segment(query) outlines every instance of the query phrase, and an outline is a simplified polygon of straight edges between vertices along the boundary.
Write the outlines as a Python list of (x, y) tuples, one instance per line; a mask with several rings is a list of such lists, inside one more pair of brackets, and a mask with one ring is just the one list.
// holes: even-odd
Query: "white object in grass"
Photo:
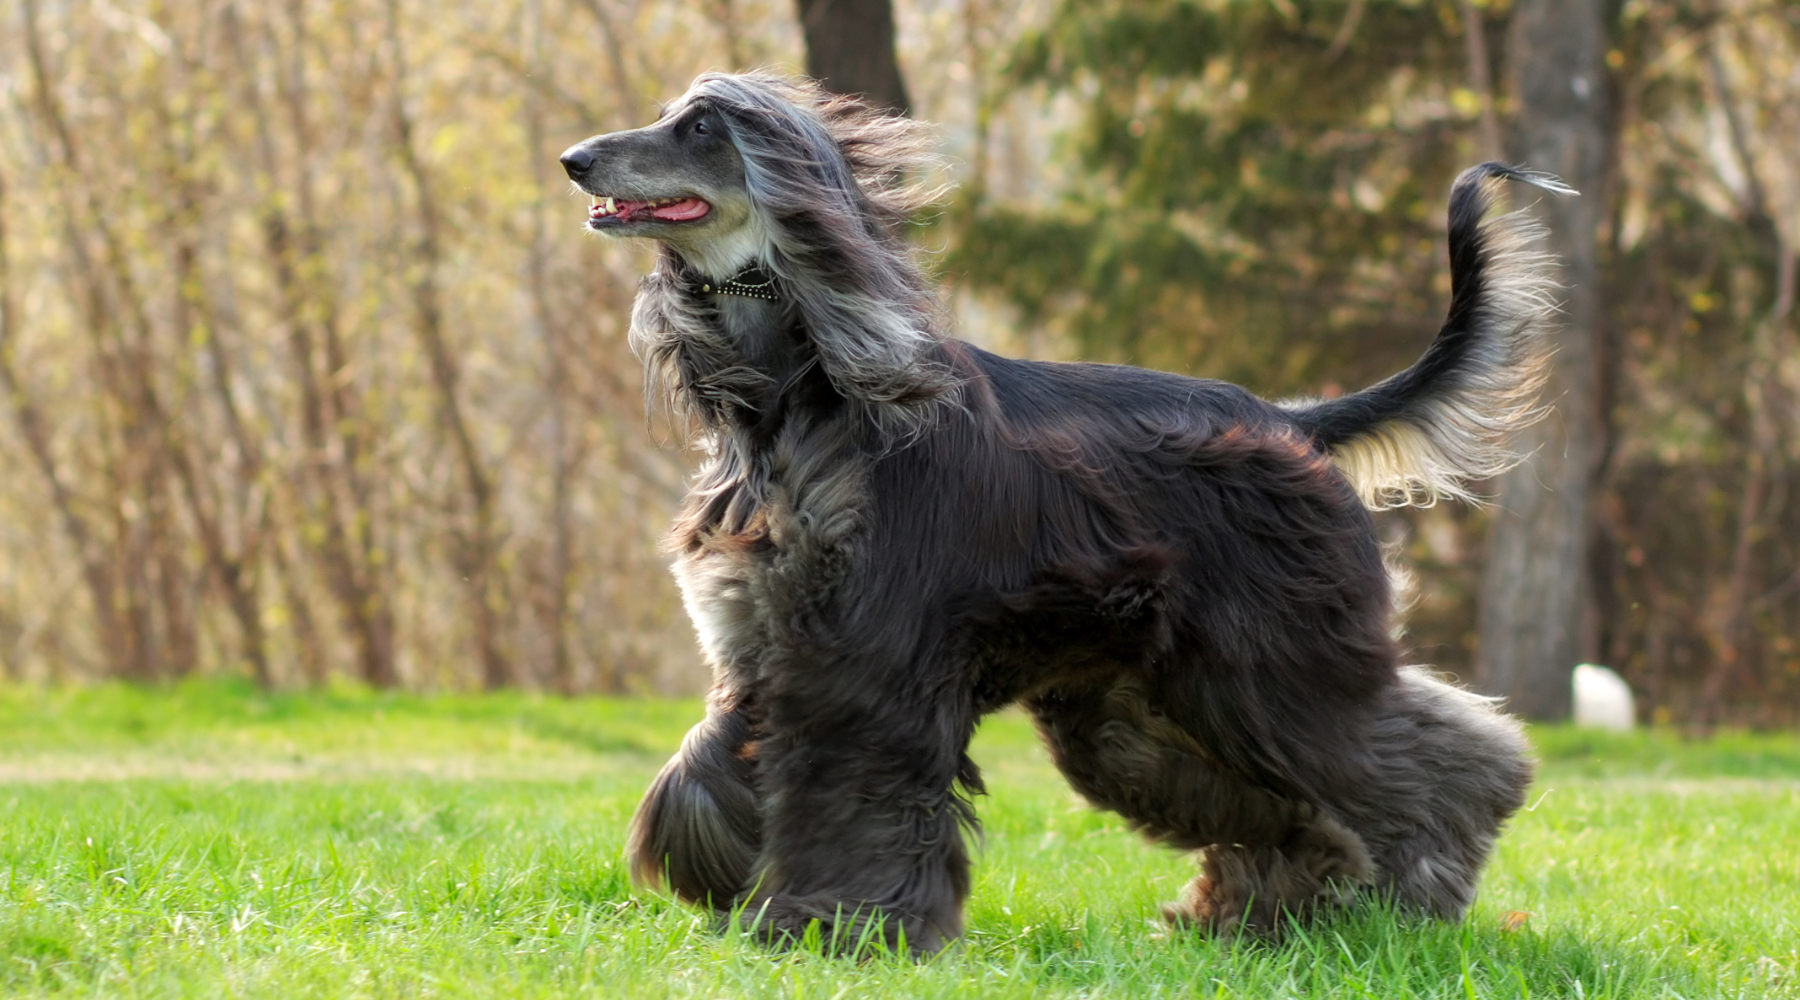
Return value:
[(1581, 664), (1574, 668), (1572, 678), (1575, 725), (1585, 727), (1630, 731), (1635, 725), (1634, 699), (1630, 687), (1617, 673), (1606, 667), (1592, 664)]

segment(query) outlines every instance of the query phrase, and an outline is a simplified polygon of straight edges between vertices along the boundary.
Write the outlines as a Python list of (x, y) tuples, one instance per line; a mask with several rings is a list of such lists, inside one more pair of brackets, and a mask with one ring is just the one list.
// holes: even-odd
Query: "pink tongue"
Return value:
[(710, 206), (702, 199), (690, 198), (657, 208), (652, 213), (655, 218), (667, 221), (688, 221), (705, 216), (710, 210)]

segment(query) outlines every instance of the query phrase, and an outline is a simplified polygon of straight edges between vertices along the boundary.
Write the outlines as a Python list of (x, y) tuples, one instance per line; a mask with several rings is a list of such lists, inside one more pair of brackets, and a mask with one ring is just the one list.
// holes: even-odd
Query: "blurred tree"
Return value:
[(859, 94), (875, 106), (903, 114), (910, 111), (910, 102), (896, 54), (894, 18), (891, 0), (796, 0), (806, 48), (806, 73), (838, 93)]
[(1800, 139), (1800, 6), (1743, 0), (1626, 6), (1611, 64), (1618, 82), (1621, 146), (1612, 211), (1602, 230), (1612, 310), (1603, 391), (1612, 432), (1603, 463), (1599, 512), (1602, 649), (1642, 693), (1652, 716), (1707, 726), (1730, 720), (1776, 725), (1800, 720), (1800, 503), (1800, 356), (1795, 339), (1794, 308), (1800, 238)]
[(1562, 298), (1565, 318), (1545, 395), (1555, 409), (1519, 442), (1528, 459), (1501, 478), (1480, 599), (1478, 682), (1490, 693), (1505, 696), (1510, 709), (1533, 719), (1565, 719), (1571, 711), (1570, 675), (1576, 665), (1597, 658), (1597, 624), (1592, 582), (1593, 495), (1605, 430), (1599, 406), (1598, 344), (1607, 309), (1599, 271), (1600, 226), (1607, 214), (1607, 183), (1614, 136), (1606, 65), (1610, 28), (1606, 0), (1515, 0), (1507, 51), (1517, 111), (1516, 159), (1560, 175), (1584, 196), (1544, 201), (1539, 210), (1549, 226), (1547, 249), (1560, 257), (1564, 270)]
[[(692, 689), (698, 660), (655, 546), (681, 482), (680, 461), (645, 434), (637, 364), (623, 347), (622, 326), (639, 261), (626, 249), (580, 241), (581, 210), (550, 171), (557, 151), (601, 121), (640, 121), (650, 93), (668, 94), (722, 51), (708, 37), (636, 0), (526, 0), (448, 11), (406, 0), (194, 5), (148, 0), (89, 17), (87, 9), (32, 0), (8, 9), (0, 49), (0, 452), (23, 474), (0, 477), (0, 659), (14, 676), (168, 678), (196, 670), (239, 671), (268, 686), (353, 678), (375, 686), (545, 685), (565, 690)], [(549, 66), (582, 64), (608, 48), (635, 61), (611, 66), (612, 93), (575, 94)]]
[(1464, 47), (1445, 31), (1443, 7), (1403, 2), (1232, 2), (1228, 0), (1064, 0), (1042, 30), (1026, 35), (1009, 70), (1015, 85), (1040, 87), (1080, 116), (1063, 140), (1079, 170), (1046, 199), (976, 201), (950, 269), (1004, 296), (1028, 322), (1058, 328), (1085, 354), (1176, 368), (1197, 368), (1274, 393), (1375, 379), (1422, 350), (1437, 322), (1443, 296), (1437, 286), (1441, 203), (1480, 103), (1465, 86)]

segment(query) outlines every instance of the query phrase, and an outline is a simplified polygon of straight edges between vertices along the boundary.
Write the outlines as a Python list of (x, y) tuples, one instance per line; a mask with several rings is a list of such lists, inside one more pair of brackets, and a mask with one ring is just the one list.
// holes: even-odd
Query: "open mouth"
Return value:
[(589, 226), (598, 226), (609, 223), (620, 223), (651, 220), (675, 223), (697, 221), (711, 212), (710, 203), (696, 197), (673, 197), (650, 200), (635, 200), (595, 195), (590, 207)]

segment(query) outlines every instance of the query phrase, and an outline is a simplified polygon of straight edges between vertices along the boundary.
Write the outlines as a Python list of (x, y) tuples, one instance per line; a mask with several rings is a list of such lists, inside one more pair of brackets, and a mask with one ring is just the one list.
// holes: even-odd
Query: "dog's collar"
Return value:
[(780, 300), (775, 276), (760, 265), (753, 265), (726, 279), (717, 280), (696, 274), (688, 276), (690, 287), (697, 292), (712, 294), (727, 294), (773, 302)]

